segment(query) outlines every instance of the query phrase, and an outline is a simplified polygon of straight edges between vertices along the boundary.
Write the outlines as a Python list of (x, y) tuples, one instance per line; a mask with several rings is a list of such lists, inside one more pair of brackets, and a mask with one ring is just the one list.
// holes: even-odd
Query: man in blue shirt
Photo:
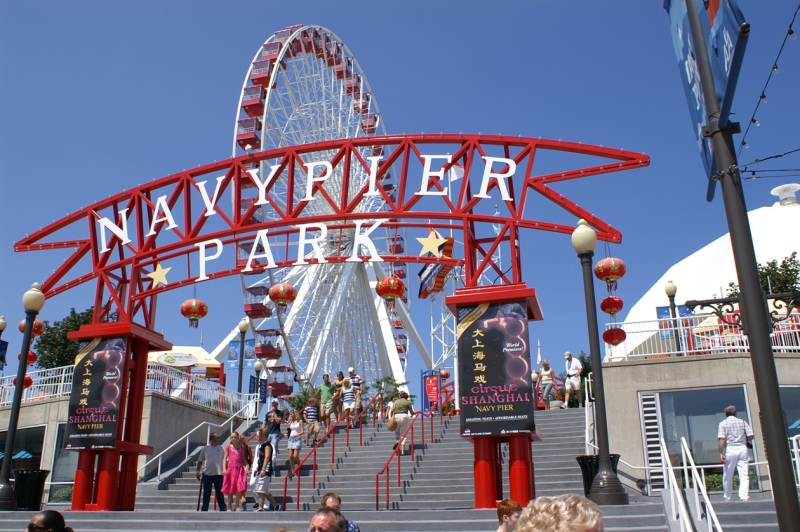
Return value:
[(268, 433), (268, 440), (275, 450), (272, 457), (273, 470), (277, 471), (277, 466), (278, 444), (281, 438), (281, 424), (283, 421), (283, 416), (278, 407), (279, 404), (277, 400), (272, 400), (272, 408), (268, 413), (262, 428), (266, 428)]

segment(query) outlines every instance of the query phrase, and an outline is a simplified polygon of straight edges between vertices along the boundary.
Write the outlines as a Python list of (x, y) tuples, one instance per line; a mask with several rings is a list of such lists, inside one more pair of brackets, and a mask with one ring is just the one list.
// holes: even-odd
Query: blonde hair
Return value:
[(596, 504), (583, 497), (575, 495), (563, 495), (556, 497), (541, 497), (532, 501), (522, 513), (517, 524), (516, 532), (538, 532), (542, 531), (555, 532), (604, 532), (602, 512)]
[(242, 434), (237, 431), (235, 431), (231, 433), (230, 438), (232, 442), (234, 436), (235, 436), (242, 442), (240, 443), (245, 443)]
[(345, 378), (343, 381), (343, 385), (348, 388), (351, 387), (351, 381), (349, 378)]
[(545, 368), (549, 368), (550, 365), (549, 360), (546, 359), (542, 361), (542, 366)]

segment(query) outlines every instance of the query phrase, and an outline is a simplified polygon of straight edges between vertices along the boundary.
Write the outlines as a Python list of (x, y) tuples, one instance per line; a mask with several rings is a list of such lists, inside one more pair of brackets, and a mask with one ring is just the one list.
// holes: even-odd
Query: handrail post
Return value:
[(316, 481), (317, 463), (317, 447), (315, 446), (313, 453), (313, 463), (312, 484), (312, 489), (316, 489), (317, 485)]
[(386, 509), (389, 509), (389, 487), (390, 477), (389, 479), (390, 474), (388, 469), (387, 468), (386, 477), (386, 484), (385, 488), (386, 494)]
[[(431, 414), (430, 419), (430, 443), (432, 444), (434, 443), (433, 424), (433, 417)], [(440, 416), (441, 418), (441, 413)]]
[(336, 432), (335, 427), (336, 429), (336, 424), (334, 424), (334, 425), (331, 429), (332, 442), (331, 449), (332, 447), (331, 458), (331, 465), (335, 464), (335, 446)]
[[(401, 461), (402, 463), (400, 451), (397, 454), (397, 462), (398, 466), (397, 477), (397, 487), (400, 488), (401, 486)], [(398, 447), (401, 449), (404, 447), (402, 445)], [(387, 509), (388, 507), (388, 496), (387, 498)]]
[(414, 423), (417, 419), (412, 419), (411, 432), (411, 439), (410, 456), (410, 460), (413, 464), (414, 456)]
[(350, 445), (349, 440), (350, 424), (350, 420), (349, 415), (345, 425), (346, 437), (346, 448), (349, 448)]
[(422, 443), (424, 446), (425, 438), (425, 422), (424, 413), (422, 416), (422, 424), (421, 422), (422, 428), (422, 432), (421, 437)]
[(380, 473), (376, 473), (375, 476), (375, 496), (376, 494), (375, 503), (375, 507), (376, 511), (379, 511), (379, 479)]

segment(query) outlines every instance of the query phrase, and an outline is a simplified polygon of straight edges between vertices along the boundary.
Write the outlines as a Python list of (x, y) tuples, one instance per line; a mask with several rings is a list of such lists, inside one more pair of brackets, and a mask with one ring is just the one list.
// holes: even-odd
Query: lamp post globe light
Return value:
[(675, 302), (675, 297), (678, 289), (672, 280), (668, 280), (664, 289), (669, 301), (670, 313), (671, 317), (673, 333), (672, 333), (675, 341), (676, 353), (680, 354), (682, 350), (679, 337), (678, 336), (678, 323), (676, 319), (677, 313)]
[(599, 469), (593, 481), (588, 498), (599, 505), (617, 505), (629, 503), (629, 497), (612, 467), (609, 453), (608, 432), (601, 358), (595, 296), (593, 283), (592, 260), (598, 237), (585, 220), (581, 219), (572, 235), (572, 245), (578, 256), (582, 267), (588, 329), (588, 336), (593, 376), (593, 389), (595, 400), (595, 409)]
[[(18, 424), (23, 392), (23, 384), (27, 369), (27, 357), (20, 357), (16, 381), (10, 414), (2, 464), (0, 468), (0, 511), (16, 511), (16, 501), (10, 479), (13, 452)], [(26, 315), (26, 320), (21, 353), (28, 353), (30, 349), (34, 320), (45, 304), (45, 295), (41, 292), (39, 283), (34, 283), (31, 288), (23, 296), (22, 300)], [(2, 319), (3, 329), (6, 321)]]
[(6, 328), (7, 324), (6, 320), (5, 320), (4, 316), (0, 316), (0, 339), (2, 336), (2, 334)]
[(239, 338), (240, 342), (239, 355), (238, 382), (238, 392), (241, 393), (242, 389), (244, 358), (245, 340), (245, 336), (250, 327), (249, 320), (243, 317), (238, 326), (239, 332)]

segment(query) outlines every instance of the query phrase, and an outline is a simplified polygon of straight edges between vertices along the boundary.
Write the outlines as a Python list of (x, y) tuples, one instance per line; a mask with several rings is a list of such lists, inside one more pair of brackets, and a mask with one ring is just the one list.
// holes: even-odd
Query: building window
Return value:
[[(45, 426), (37, 426), (35, 427), (21, 428), (17, 430), (12, 453), (12, 469), (39, 469), (41, 465), (41, 458), (44, 440), (45, 440)], [(7, 431), (0, 431), (0, 458), (2, 458), (6, 443)]]
[(79, 452), (73, 451), (65, 450), (65, 436), (66, 424), (59, 423), (57, 430), (56, 444), (53, 461), (52, 472), (50, 476), (49, 503), (64, 503), (71, 502), (72, 497), (74, 477), (77, 468)]
[(724, 411), (727, 406), (734, 405), (737, 410), (737, 417), (750, 423), (745, 395), (744, 386), (725, 388), (710, 388), (658, 393), (659, 397), (662, 431), (673, 465), (681, 464), (681, 438), (685, 438), (697, 465), (722, 464), (719, 455), (718, 431), (719, 423), (726, 418)]
[(800, 435), (800, 386), (780, 386), (780, 395), (790, 438), (795, 436)]

